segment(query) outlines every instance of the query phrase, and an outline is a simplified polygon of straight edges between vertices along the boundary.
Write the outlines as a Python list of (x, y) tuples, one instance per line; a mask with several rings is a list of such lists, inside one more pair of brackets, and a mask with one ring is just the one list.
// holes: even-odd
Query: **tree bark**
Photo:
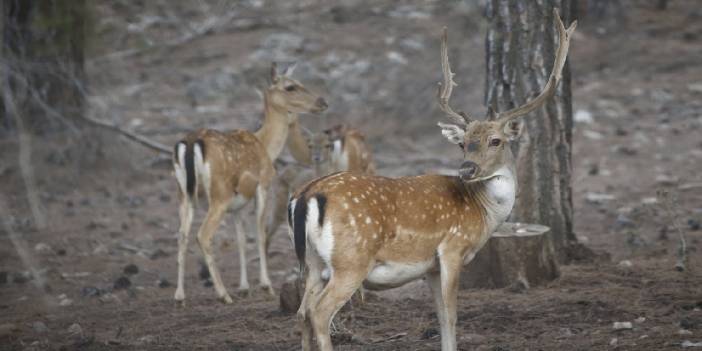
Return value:
[(515, 223), (505, 223), (496, 231), (486, 244), (467, 265), (461, 275), (460, 285), (462, 289), (473, 288), (495, 288), (514, 287), (519, 289), (532, 287), (544, 284), (553, 280), (559, 276), (559, 271), (552, 245), (548, 237), (549, 228), (545, 226)]
[[(543, 224), (551, 228), (550, 237), (560, 261), (567, 261), (567, 246), (577, 241), (573, 231), (573, 215), (571, 177), (571, 152), (573, 121), (572, 117), (570, 63), (570, 57), (564, 68), (561, 82), (554, 97), (536, 111), (521, 119), (526, 126), (518, 144), (514, 142), (514, 149), (517, 160), (519, 190), (511, 221)], [(521, 105), (536, 95), (543, 89), (552, 68), (555, 51), (558, 44), (558, 36), (554, 26), (553, 8), (557, 7), (566, 26), (575, 19), (575, 7), (570, 0), (489, 0), (486, 11), (489, 26), (486, 41), (487, 70), (485, 103), (501, 111)]]

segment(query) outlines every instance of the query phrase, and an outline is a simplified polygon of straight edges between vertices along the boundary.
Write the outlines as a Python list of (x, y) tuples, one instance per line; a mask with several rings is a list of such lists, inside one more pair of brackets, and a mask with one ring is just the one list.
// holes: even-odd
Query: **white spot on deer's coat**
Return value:
[(365, 222), (366, 224), (370, 224), (371, 223), (371, 219), (370, 217), (366, 217)]

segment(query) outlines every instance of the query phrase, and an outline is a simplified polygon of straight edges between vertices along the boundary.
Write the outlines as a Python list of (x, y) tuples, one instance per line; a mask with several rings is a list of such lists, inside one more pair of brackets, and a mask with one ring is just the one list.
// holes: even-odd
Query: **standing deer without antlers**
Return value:
[(264, 122), (261, 128), (254, 133), (238, 130), (227, 132), (205, 129), (191, 133), (175, 145), (173, 162), (181, 201), (178, 261), (178, 279), (175, 299), (180, 302), (185, 300), (184, 285), (185, 257), (193, 214), (193, 199), (197, 194), (198, 186), (204, 188), (209, 206), (206, 217), (199, 230), (197, 239), (204, 256), (218, 296), (226, 303), (232, 302), (217, 269), (212, 248), (212, 240), (227, 208), (232, 204), (236, 212), (234, 222), (238, 240), (240, 264), (240, 290), (248, 292), (249, 286), (247, 276), (245, 250), (246, 238), (240, 220), (240, 211), (255, 195), (258, 248), (260, 263), (260, 285), (271, 294), (273, 293), (267, 268), (266, 241), (264, 222), (266, 195), (275, 174), (273, 163), (283, 149), (291, 119), (297, 119), (296, 113), (324, 111), (327, 106), (325, 100), (308, 91), (300, 82), (290, 78), (294, 65), (289, 67), (282, 75), (278, 74), (274, 63), (271, 70), (271, 84), (264, 93)]
[(554, 94), (567, 54), (570, 39), (576, 24), (566, 30), (556, 12), (559, 42), (554, 65), (547, 84), (538, 97), (522, 106), (503, 113), (491, 113), (487, 121), (479, 121), (453, 111), (448, 103), (454, 85), (448, 59), (446, 28), (442, 38), (442, 64), (444, 80), (439, 93), (439, 106), (456, 124), (439, 124), (449, 141), (460, 146), (465, 159), (458, 170), (458, 176), (427, 175), (394, 179), (341, 172), (313, 181), (292, 198), (289, 204), (289, 214), (292, 220), (291, 230), (297, 255), (306, 272), (305, 293), (298, 311), (302, 332), (302, 348), (310, 351), (313, 334), (321, 350), (332, 350), (329, 326), (334, 315), (361, 285), (369, 289), (385, 289), (399, 286), (425, 276), (433, 294), (441, 329), (442, 350), (456, 350), (455, 324), (459, 273), (465, 261), (470, 261), (494, 231), (509, 215), (515, 200), (516, 180), (514, 159), (508, 143), (518, 137), (521, 128), (515, 128), (514, 120), (537, 108)]

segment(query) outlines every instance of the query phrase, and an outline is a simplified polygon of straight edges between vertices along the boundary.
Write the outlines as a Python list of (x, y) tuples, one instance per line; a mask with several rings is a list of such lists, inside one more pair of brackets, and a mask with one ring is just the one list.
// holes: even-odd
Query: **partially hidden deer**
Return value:
[(566, 30), (556, 12), (559, 43), (552, 71), (546, 85), (537, 97), (521, 106), (501, 113), (491, 112), (486, 120), (475, 120), (466, 114), (454, 112), (448, 102), (455, 83), (449, 66), (446, 28), (443, 33), (441, 55), (443, 78), (439, 91), (439, 106), (455, 124), (439, 123), (443, 135), (452, 143), (459, 145), (464, 157), (456, 176), (436, 175), (390, 178), (344, 172), (317, 179), (300, 190), (289, 202), (290, 227), (296, 253), (305, 276), (305, 289), (298, 315), (301, 330), (303, 350), (310, 350), (314, 337), (319, 348), (324, 351), (331, 350), (330, 323), (334, 315), (360, 286), (379, 290), (397, 287), (416, 279), (425, 278), (432, 292), (441, 331), (441, 350), (456, 350), (456, 312), (458, 281), (462, 265), (470, 260), (511, 212), (517, 187), (514, 158), (509, 144), (519, 136), (518, 118), (538, 108), (553, 95), (560, 80), (575, 22)]
[(369, 174), (375, 174), (375, 169), (370, 148), (365, 141), (365, 137), (358, 129), (352, 128), (344, 124), (340, 124), (319, 133), (314, 133), (310, 135), (308, 145), (310, 152), (310, 156), (319, 176), (340, 171), (346, 171), (359, 172)]
[(290, 126), (287, 145), (292, 156), (301, 165), (291, 165), (283, 169), (277, 180), (275, 203), (271, 223), (268, 228), (269, 239), (281, 224), (285, 222), (287, 203), (291, 194), (296, 190), (313, 179), (339, 171), (348, 171), (369, 174), (375, 174), (375, 167), (370, 146), (365, 141), (365, 136), (357, 129), (340, 124), (316, 133), (309, 130), (300, 125), (298, 121), (293, 121)]
[(256, 218), (261, 287), (273, 294), (267, 267), (266, 242), (264, 223), (264, 214), (266, 210), (266, 196), (275, 175), (273, 162), (281, 152), (286, 140), (291, 119), (296, 118), (298, 113), (321, 112), (328, 107), (324, 99), (312, 93), (298, 81), (290, 77), (295, 65), (290, 66), (280, 75), (274, 63), (271, 69), (271, 84), (264, 92), (264, 123), (256, 132), (237, 130), (225, 132), (209, 129), (203, 129), (190, 133), (174, 146), (173, 162), (180, 201), (180, 224), (178, 244), (178, 276), (175, 300), (183, 302), (185, 298), (184, 283), (186, 253), (193, 216), (193, 203), (197, 196), (198, 188), (202, 188), (208, 201), (207, 214), (197, 234), (197, 240), (204, 257), (218, 297), (225, 303), (233, 303), (222, 281), (215, 260), (212, 241), (224, 214), (230, 206), (234, 209), (234, 227), (237, 234), (240, 265), (240, 277), (239, 290), (249, 292), (245, 253), (246, 237), (241, 224), (241, 209), (255, 197), (256, 201)]

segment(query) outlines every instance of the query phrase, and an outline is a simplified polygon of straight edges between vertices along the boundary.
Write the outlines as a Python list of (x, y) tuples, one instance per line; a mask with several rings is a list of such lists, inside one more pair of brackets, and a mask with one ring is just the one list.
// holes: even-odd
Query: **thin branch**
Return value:
[(116, 125), (111, 123), (86, 116), (81, 116), (81, 119), (94, 125), (119, 133), (123, 135), (129, 139), (135, 141), (140, 144), (158, 152), (170, 154), (172, 152), (171, 148), (138, 134), (132, 132), (122, 128)]
[(678, 217), (674, 210), (672, 196), (667, 190), (659, 189), (657, 192), (658, 198), (662, 200), (661, 203), (663, 208), (669, 217), (669, 219), (673, 226), (679, 234), (679, 243), (677, 253), (677, 261), (675, 265), (675, 269), (682, 272), (686, 270), (687, 256), (687, 245), (685, 235), (680, 224), (679, 225)]

